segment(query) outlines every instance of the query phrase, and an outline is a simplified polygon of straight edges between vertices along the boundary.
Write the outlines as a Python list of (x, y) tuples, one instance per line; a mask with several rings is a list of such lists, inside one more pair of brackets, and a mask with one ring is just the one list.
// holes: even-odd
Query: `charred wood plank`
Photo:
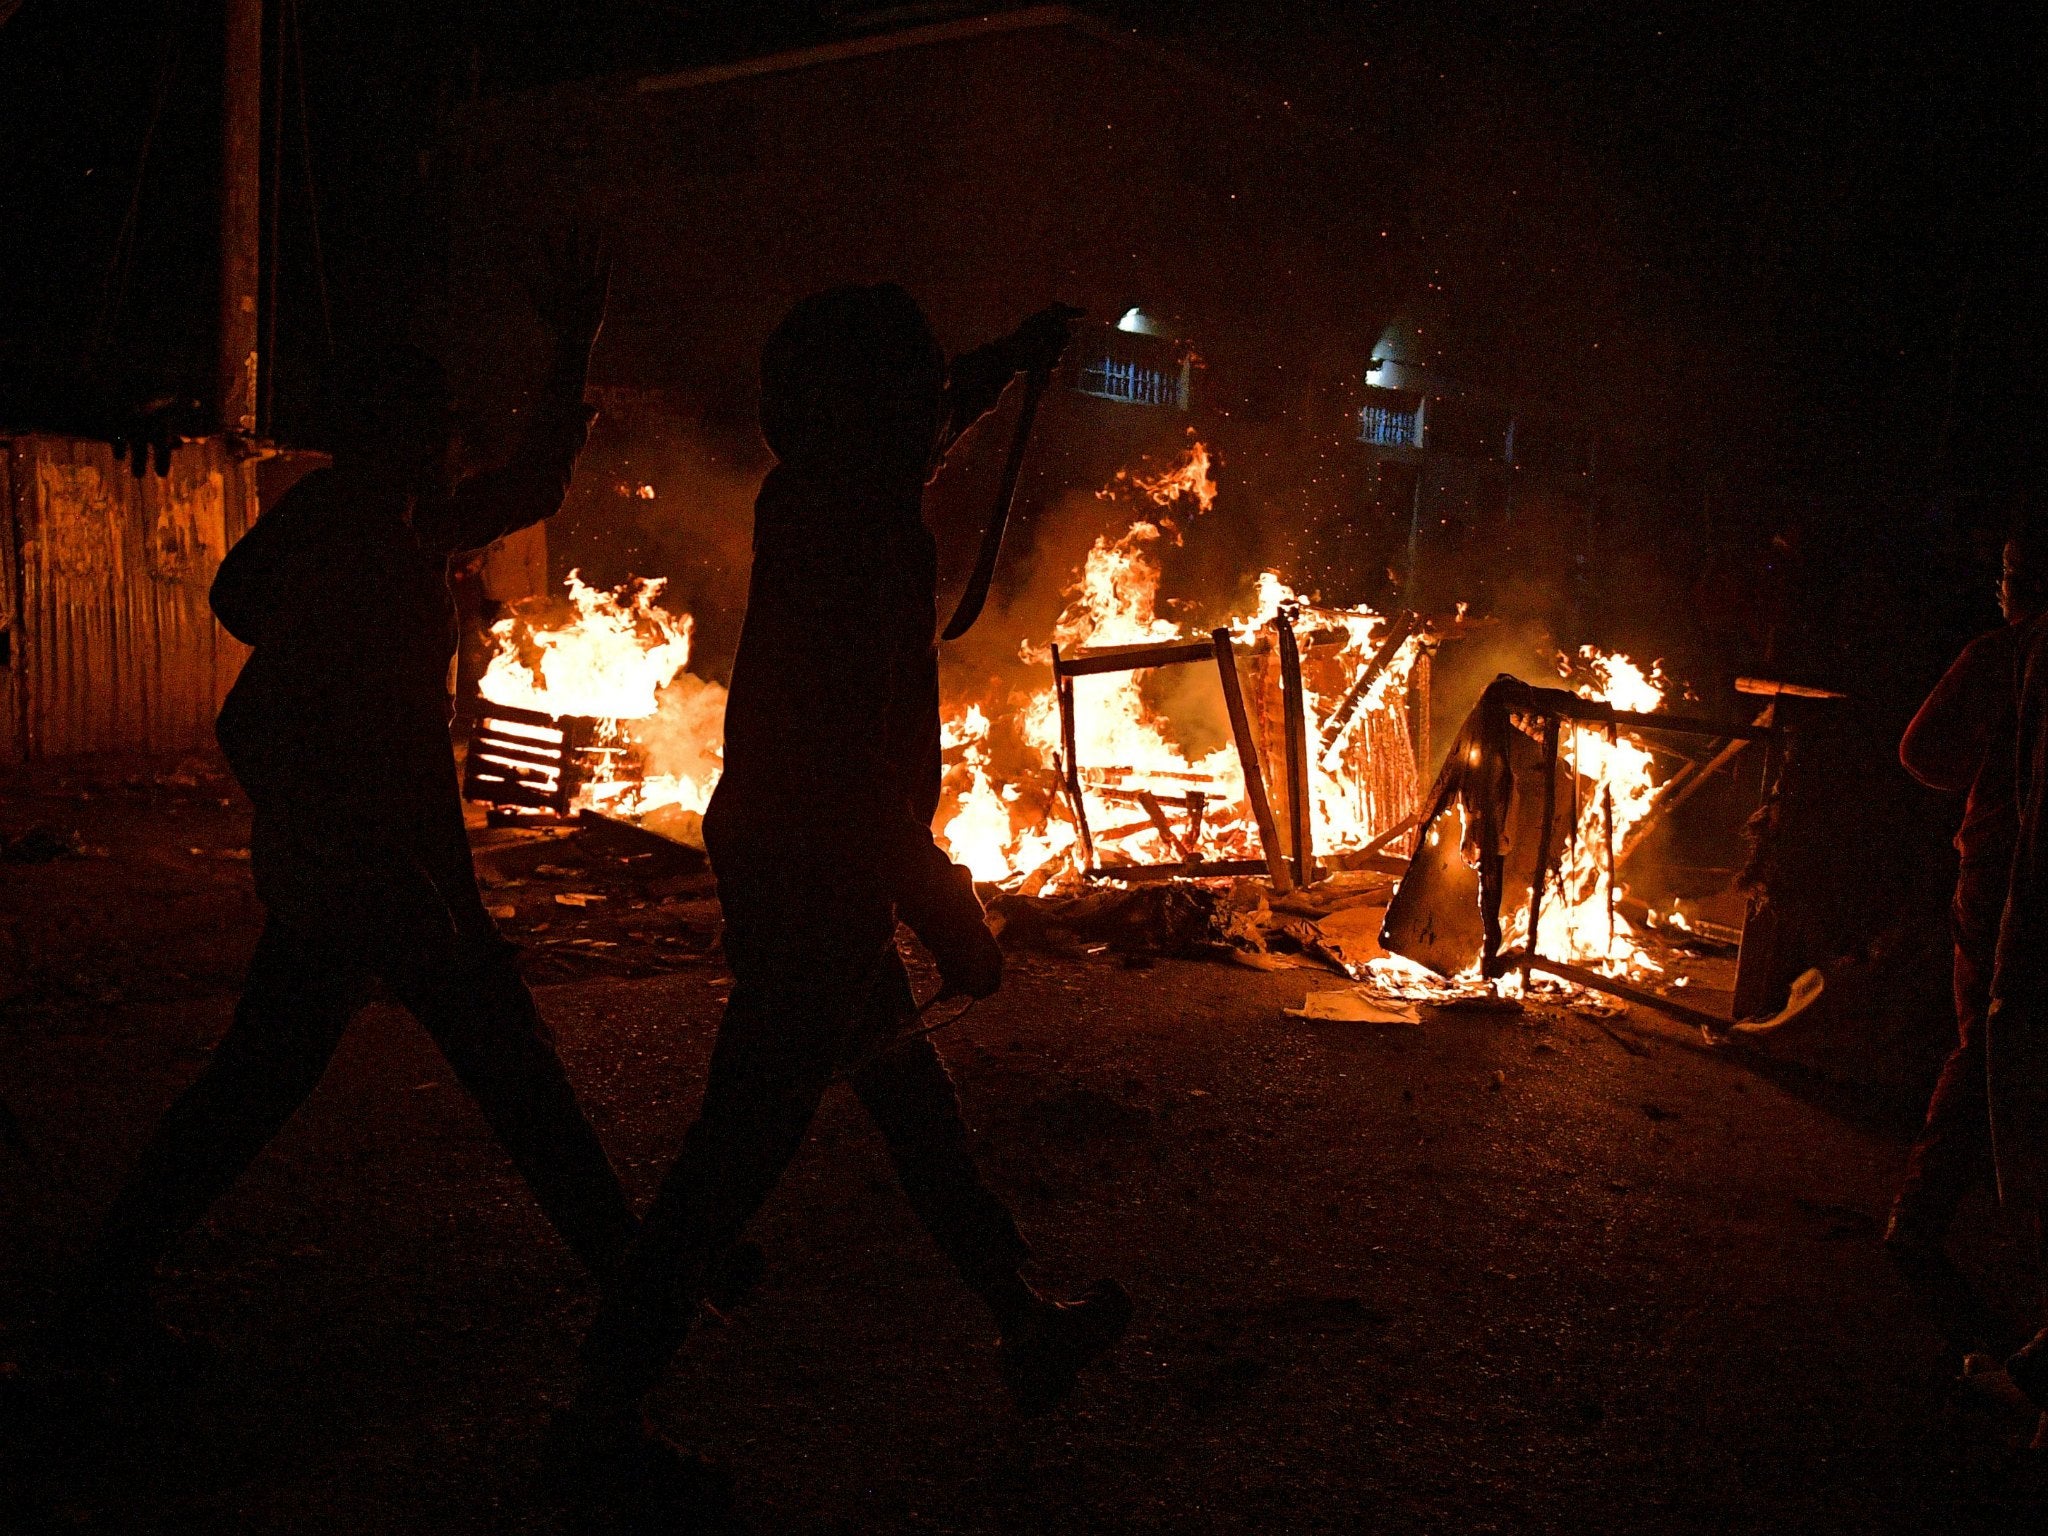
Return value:
[(1055, 676), (1061, 678), (1138, 670), (1207, 660), (1215, 654), (1210, 642), (1190, 640), (1094, 649), (1084, 648), (1063, 657), (1055, 649), (1054, 660)]
[(1275, 890), (1283, 893), (1293, 888), (1290, 872), (1280, 850), (1277, 826), (1265, 789), (1256, 743), (1252, 735), (1241, 690), (1229, 629), (1218, 628), (1212, 632), (1212, 644), (1245, 783), (1268, 872)]
[(1525, 953), (1513, 958), (1514, 963), (1635, 1004), (1639, 1004), (1698, 1027), (1716, 1037), (1729, 1033), (1734, 1027), (1731, 1019), (1685, 1005), (1663, 995), (1586, 968)]
[(1403, 611), (1394, 618), (1388, 634), (1323, 727), (1320, 744), (1320, 754), (1325, 757), (1340, 744), (1345, 733), (1374, 684), (1421, 622), (1413, 612)]

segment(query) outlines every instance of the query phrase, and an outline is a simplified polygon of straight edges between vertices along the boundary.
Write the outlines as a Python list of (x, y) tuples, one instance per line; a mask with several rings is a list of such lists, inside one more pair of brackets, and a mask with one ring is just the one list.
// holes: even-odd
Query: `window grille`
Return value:
[(1377, 446), (1392, 447), (1419, 447), (1418, 412), (1412, 409), (1405, 411), (1393, 406), (1367, 405), (1361, 411), (1361, 441)]
[(1361, 407), (1359, 440), (1377, 447), (1419, 449), (1423, 446), (1422, 398), (1419, 393), (1368, 385), (1365, 404)]
[(1082, 393), (1119, 402), (1184, 410), (1187, 406), (1186, 370), (1182, 367), (1161, 368), (1114, 356), (1102, 356), (1083, 367), (1077, 387)]

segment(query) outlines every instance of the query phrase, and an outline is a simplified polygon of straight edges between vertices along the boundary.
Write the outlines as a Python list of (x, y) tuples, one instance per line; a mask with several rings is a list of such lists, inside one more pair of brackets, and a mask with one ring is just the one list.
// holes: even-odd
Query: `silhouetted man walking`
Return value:
[(999, 1324), (1004, 1376), (1021, 1407), (1039, 1410), (1066, 1396), (1079, 1369), (1122, 1336), (1131, 1304), (1112, 1281), (1066, 1306), (1041, 1298), (1020, 1273), (1029, 1253), (1007, 1208), (978, 1176), (951, 1080), (929, 1037), (897, 1041), (913, 1013), (912, 992), (893, 936), (899, 916), (932, 952), (947, 991), (982, 999), (1000, 986), (1002, 960), (965, 870), (947, 861), (929, 831), (940, 790), (934, 542), (922, 519), (922, 488), (954, 439), (992, 406), (1016, 371), (1055, 365), (1075, 312), (1057, 306), (949, 367), (921, 310), (898, 286), (836, 288), (798, 304), (767, 342), (762, 365), (762, 430), (778, 459), (757, 500), (751, 587), (727, 705), (724, 771), (704, 823), (725, 917), (725, 950), (735, 976), (699, 1116), (647, 1216), (621, 1285), (609, 1291), (585, 1347), (579, 1401), (557, 1424), (557, 1450), (584, 1474), (708, 1501), (723, 1495), (717, 1479), (646, 1429), (638, 1405), (686, 1334), (711, 1269), (772, 1191), (804, 1139), (825, 1090), (843, 1072), (883, 1134), (912, 1207)]
[(1951, 910), (1954, 1002), (1959, 1040), (1943, 1067), (1887, 1226), (1884, 1245), (1955, 1345), (1965, 1351), (1990, 1347), (2001, 1329), (1945, 1252), (1945, 1239), (1968, 1190), (1991, 1182), (1993, 1167), (1985, 1033), (1996, 950), (2019, 829), (2015, 784), (2020, 679), (2028, 625), (2048, 601), (2048, 545), (2025, 529), (2004, 544), (1998, 597), (2005, 624), (1969, 643), (1916, 713), (1900, 744), (1901, 763), (1916, 779), (1932, 788), (1968, 796), (1955, 842), (1960, 864)]
[(609, 267), (579, 246), (537, 300), (558, 347), (522, 448), (506, 466), (452, 486), (453, 417), (445, 375), (429, 356), (399, 348), (365, 360), (340, 388), (335, 465), (304, 478), (225, 557), (210, 596), (222, 624), (254, 649), (222, 711), (217, 735), (253, 806), (252, 871), (267, 917), (233, 1023), (202, 1074), (167, 1112), (109, 1213), (72, 1307), (73, 1342), (117, 1359), (143, 1356), (166, 1335), (152, 1320), (146, 1287), (157, 1260), (239, 1176), (317, 1085), (348, 1023), (377, 979), (427, 1027), (571, 1249), (599, 1278), (614, 1276), (633, 1230), (632, 1216), (602, 1147), (579, 1107), (531, 996), (480, 898), (467, 841), (449, 733), (448, 671), (456, 636), (446, 575), (449, 558), (558, 511), (592, 416), (582, 400), (589, 354), (603, 320)]

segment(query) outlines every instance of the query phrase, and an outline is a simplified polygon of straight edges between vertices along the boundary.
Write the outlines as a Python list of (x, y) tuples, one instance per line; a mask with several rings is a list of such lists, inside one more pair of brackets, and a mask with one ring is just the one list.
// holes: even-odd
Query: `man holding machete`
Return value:
[(894, 935), (900, 917), (933, 954), (947, 994), (983, 999), (999, 989), (1003, 962), (965, 869), (948, 861), (929, 829), (940, 791), (939, 697), (935, 646), (936, 545), (922, 518), (922, 491), (953, 443), (1023, 371), (1043, 386), (1080, 312), (1055, 304), (1001, 340), (947, 362), (921, 309), (906, 291), (894, 285), (837, 287), (798, 303), (767, 342), (762, 363), (762, 428), (778, 460), (758, 495), (749, 604), (732, 674), (723, 773), (703, 826), (725, 916), (725, 949), (735, 977), (699, 1115), (644, 1221), (621, 1282), (609, 1289), (583, 1350), (579, 1397), (554, 1426), (555, 1450), (571, 1480), (708, 1504), (726, 1497), (726, 1482), (647, 1428), (639, 1405), (687, 1333), (713, 1267), (767, 1198), (801, 1145), (827, 1086), (843, 1074), (882, 1132), (911, 1206), (998, 1322), (1004, 1380), (1021, 1409), (1040, 1412), (1066, 1397), (1079, 1371), (1126, 1331), (1131, 1302), (1112, 1281), (1065, 1305), (1042, 1297), (1021, 1274), (1030, 1254), (1009, 1211), (978, 1175), (952, 1081), (929, 1037), (907, 1030), (916, 1006)]

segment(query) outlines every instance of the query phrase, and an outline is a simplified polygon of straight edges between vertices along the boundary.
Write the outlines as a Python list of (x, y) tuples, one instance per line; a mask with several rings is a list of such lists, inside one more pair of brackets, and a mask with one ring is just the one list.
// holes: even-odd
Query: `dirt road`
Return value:
[[(1005, 1406), (987, 1324), (909, 1216), (875, 1135), (841, 1091), (757, 1229), (770, 1269), (757, 1295), (701, 1331), (657, 1404), (670, 1431), (731, 1459), (758, 1529), (776, 1532), (1986, 1531), (2040, 1529), (2044, 1479), (2014, 1442), (2025, 1427), (1955, 1402), (1947, 1362), (1879, 1257), (1876, 1236), (1904, 1142), (1818, 1093), (1643, 1019), (1433, 1017), (1417, 1028), (1306, 1023), (1281, 1012), (1318, 978), (1171, 961), (1148, 967), (1025, 955), (1004, 992), (943, 1038), (996, 1181), (1017, 1205), (1055, 1280), (1119, 1275), (1141, 1307), (1129, 1343), (1060, 1416), (1022, 1423)], [(167, 1314), (220, 1340), (220, 1364), (187, 1399), (54, 1437), (22, 1370), (0, 1385), (4, 1510), (29, 1530), (266, 1532), (549, 1531), (564, 1528), (530, 1489), (539, 1432), (590, 1306), (587, 1288), (417, 1026), (382, 1007), (360, 1020), (316, 1099), (176, 1259), (163, 1289)], [(183, 989), (108, 983), (118, 997), (19, 989), (0, 1039), (0, 1084), (26, 1148), (0, 1149), (0, 1361), (30, 1361), (50, 1275), (81, 1243), (120, 1166), (225, 1021), (231, 999), (195, 969)], [(714, 952), (652, 975), (578, 980), (542, 989), (573, 1075), (640, 1199), (676, 1146), (698, 1094), (725, 979)], [(1974, 1206), (1957, 1238), (2017, 1317), (2028, 1302), (2015, 1234)], [(224, 894), (207, 920), (232, 952), (251, 915)], [(82, 875), (58, 863), (5, 873), (45, 884), (45, 909)]]

